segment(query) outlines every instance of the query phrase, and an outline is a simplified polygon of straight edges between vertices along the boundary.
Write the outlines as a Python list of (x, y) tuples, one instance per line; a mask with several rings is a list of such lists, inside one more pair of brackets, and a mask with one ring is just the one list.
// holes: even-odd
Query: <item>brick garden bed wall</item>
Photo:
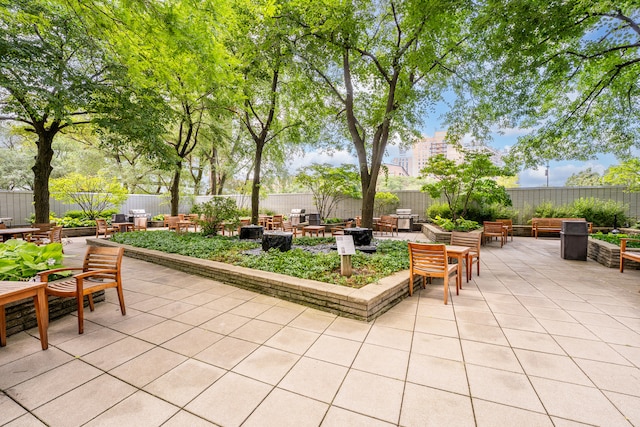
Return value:
[[(620, 256), (620, 250), (619, 246), (600, 240), (590, 238), (588, 241), (588, 257), (609, 268), (619, 268)], [(629, 260), (625, 260), (625, 269), (640, 269), (640, 263)]]
[(348, 317), (366, 321), (371, 321), (388, 310), (408, 295), (408, 271), (403, 271), (382, 279), (378, 282), (356, 289), (310, 280), (301, 279), (275, 273), (257, 270), (206, 260), (114, 243), (106, 239), (87, 239), (87, 244), (101, 246), (124, 246), (126, 256), (161, 265), (191, 274), (208, 278), (241, 288), (272, 296)]
[[(30, 298), (5, 305), (7, 336), (12, 335), (17, 333), (37, 326), (37, 323), (34, 306), (33, 299)], [(49, 296), (49, 320), (55, 320), (76, 311), (76, 300), (73, 298), (64, 298)], [(95, 303), (101, 302), (105, 300), (104, 290), (95, 293), (93, 298)], [(88, 307), (88, 300), (85, 296), (85, 306)]]

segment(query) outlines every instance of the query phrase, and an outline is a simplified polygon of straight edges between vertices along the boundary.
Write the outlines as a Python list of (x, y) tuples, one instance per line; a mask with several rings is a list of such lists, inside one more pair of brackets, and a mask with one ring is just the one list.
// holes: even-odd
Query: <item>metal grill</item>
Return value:
[(289, 217), (290, 217), (291, 224), (294, 226), (298, 225), (301, 223), (305, 222), (306, 217), (305, 213), (305, 209), (292, 209)]
[(412, 209), (396, 209), (396, 213), (395, 215), (398, 219), (398, 230), (404, 230), (413, 231), (413, 226), (414, 220), (418, 218), (418, 214), (412, 214)]
[(127, 221), (130, 222), (134, 222), (134, 218), (138, 218), (143, 217), (148, 219), (146, 220), (150, 220), (151, 216), (152, 215), (145, 213), (147, 212), (143, 209), (130, 209), (128, 215)]

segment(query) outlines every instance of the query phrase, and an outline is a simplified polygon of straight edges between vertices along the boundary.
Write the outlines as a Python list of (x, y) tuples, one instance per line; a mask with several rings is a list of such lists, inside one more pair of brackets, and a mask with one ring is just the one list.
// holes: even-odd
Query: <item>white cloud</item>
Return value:
[[(549, 172), (549, 187), (559, 187), (563, 186), (568, 178), (572, 175), (590, 168), (595, 172), (602, 174), (609, 166), (599, 162), (573, 163), (566, 163), (550, 163)], [(545, 187), (547, 184), (547, 178), (545, 174), (546, 167), (542, 166), (536, 169), (526, 169), (519, 174), (519, 183), (521, 187)]]
[(289, 171), (295, 172), (299, 169), (310, 165), (314, 163), (328, 163), (332, 165), (337, 166), (344, 164), (357, 164), (357, 159), (345, 150), (341, 150), (332, 152), (328, 152), (321, 150), (316, 150), (308, 152), (301, 156), (296, 156), (291, 159)]

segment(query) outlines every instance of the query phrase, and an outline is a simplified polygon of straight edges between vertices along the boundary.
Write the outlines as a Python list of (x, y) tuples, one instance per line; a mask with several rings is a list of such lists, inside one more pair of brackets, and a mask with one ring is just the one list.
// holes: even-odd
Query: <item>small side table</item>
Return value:
[(304, 237), (307, 233), (312, 236), (314, 235), (319, 238), (319, 234), (321, 231), (323, 238), (325, 235), (325, 226), (320, 226), (310, 225), (308, 226), (303, 227), (302, 232), (302, 234)]
[(48, 337), (47, 333), (48, 323), (48, 317), (46, 295), (45, 289), (47, 284), (44, 282), (28, 282), (0, 281), (0, 346), (6, 346), (6, 326), (5, 305), (12, 302), (33, 297), (37, 322), (42, 349), (45, 350), (48, 348)]

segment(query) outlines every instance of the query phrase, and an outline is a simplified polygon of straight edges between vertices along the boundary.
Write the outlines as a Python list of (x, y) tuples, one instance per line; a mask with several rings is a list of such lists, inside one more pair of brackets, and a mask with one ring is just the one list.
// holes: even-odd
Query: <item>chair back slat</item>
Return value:
[(450, 245), (462, 246), (471, 247), (470, 251), (480, 252), (481, 242), (481, 233), (454, 232), (453, 231), (451, 235)]
[(441, 273), (444, 275), (447, 270), (447, 257), (445, 244), (421, 244), (409, 243), (410, 264), (412, 265), (412, 270), (434, 273)]

